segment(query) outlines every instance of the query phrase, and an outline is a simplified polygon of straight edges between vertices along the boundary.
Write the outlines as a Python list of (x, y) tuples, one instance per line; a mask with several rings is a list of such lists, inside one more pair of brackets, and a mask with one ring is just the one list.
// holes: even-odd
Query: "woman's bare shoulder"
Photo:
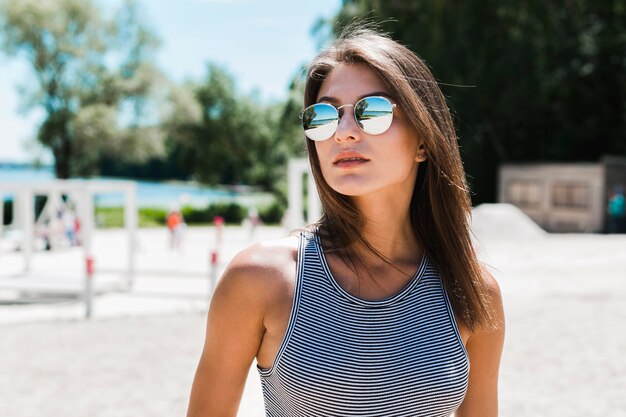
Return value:
[(286, 267), (294, 267), (297, 260), (298, 242), (298, 238), (294, 236), (290, 236), (285, 238), (265, 241), (255, 244), (244, 249), (235, 256), (230, 263), (227, 269), (238, 274), (252, 275), (254, 276), (271, 274), (270, 279), (273, 274), (282, 270)]
[(491, 303), (500, 304), (502, 303), (502, 295), (500, 287), (498, 282), (487, 266), (485, 264), (481, 264), (482, 279), (486, 289)]
[(493, 315), (492, 319), (494, 320), (493, 326), (487, 330), (489, 332), (498, 332), (503, 334), (505, 322), (504, 311), (501, 288), (498, 282), (487, 266), (481, 263), (482, 280), (486, 290), (487, 302), (487, 307)]
[(223, 292), (251, 297), (258, 301), (270, 302), (281, 294), (290, 293), (289, 289), (293, 287), (295, 280), (298, 245), (298, 238), (293, 236), (280, 239), (261, 242), (246, 248), (238, 253), (230, 262), (219, 281), (216, 292)]

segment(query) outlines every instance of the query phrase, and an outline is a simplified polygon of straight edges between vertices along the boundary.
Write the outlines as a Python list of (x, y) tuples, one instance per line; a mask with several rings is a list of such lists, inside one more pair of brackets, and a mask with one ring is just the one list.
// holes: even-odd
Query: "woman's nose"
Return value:
[(348, 140), (359, 140), (361, 131), (358, 126), (354, 118), (353, 111), (353, 107), (348, 108), (343, 110), (339, 115), (339, 121), (335, 135), (335, 141), (340, 142)]

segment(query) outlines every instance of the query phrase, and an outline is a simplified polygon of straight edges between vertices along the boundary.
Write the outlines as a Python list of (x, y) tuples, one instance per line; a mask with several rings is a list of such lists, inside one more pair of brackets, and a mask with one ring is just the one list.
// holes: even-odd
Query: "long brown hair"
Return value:
[[(436, 81), (426, 65), (416, 54), (388, 37), (368, 28), (353, 28), (347, 31), (313, 60), (309, 67), (304, 94), (304, 107), (315, 103), (321, 86), (328, 74), (338, 65), (344, 63), (358, 63), (367, 65), (384, 82), (422, 140), (428, 156), (427, 162), (420, 164), (410, 206), (410, 220), (416, 237), (438, 269), (455, 313), (470, 330), (492, 326), (493, 314), (487, 306), (487, 291), (470, 235), (471, 202), (458, 147), (457, 137), (446, 101)], [(314, 142), (307, 140), (308, 155), (324, 213), (318, 224), (325, 246), (339, 251), (352, 262), (359, 257), (356, 247), (361, 246), (378, 256), (382, 257), (366, 240), (360, 232), (364, 220), (350, 198), (334, 191), (324, 180)]]

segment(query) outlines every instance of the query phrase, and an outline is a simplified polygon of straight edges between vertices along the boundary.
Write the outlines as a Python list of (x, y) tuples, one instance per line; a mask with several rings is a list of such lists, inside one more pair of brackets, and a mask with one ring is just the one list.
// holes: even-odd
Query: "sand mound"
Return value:
[(492, 239), (526, 239), (539, 238), (546, 235), (546, 232), (518, 208), (509, 204), (484, 204), (474, 208), (472, 212), (472, 229), (477, 238), (481, 240)]

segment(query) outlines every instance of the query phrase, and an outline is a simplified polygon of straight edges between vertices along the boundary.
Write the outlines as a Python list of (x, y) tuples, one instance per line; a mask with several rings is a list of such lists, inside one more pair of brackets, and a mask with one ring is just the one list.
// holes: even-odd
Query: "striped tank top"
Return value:
[(271, 368), (259, 369), (267, 416), (277, 417), (358, 416), (429, 416), (450, 416), (463, 400), (468, 386), (469, 360), (458, 330), (450, 304), (437, 271), (424, 254), (415, 276), (405, 288), (393, 296), (379, 300), (365, 300), (352, 295), (339, 286), (331, 274), (317, 234), (301, 233), (294, 300), (286, 334)]

